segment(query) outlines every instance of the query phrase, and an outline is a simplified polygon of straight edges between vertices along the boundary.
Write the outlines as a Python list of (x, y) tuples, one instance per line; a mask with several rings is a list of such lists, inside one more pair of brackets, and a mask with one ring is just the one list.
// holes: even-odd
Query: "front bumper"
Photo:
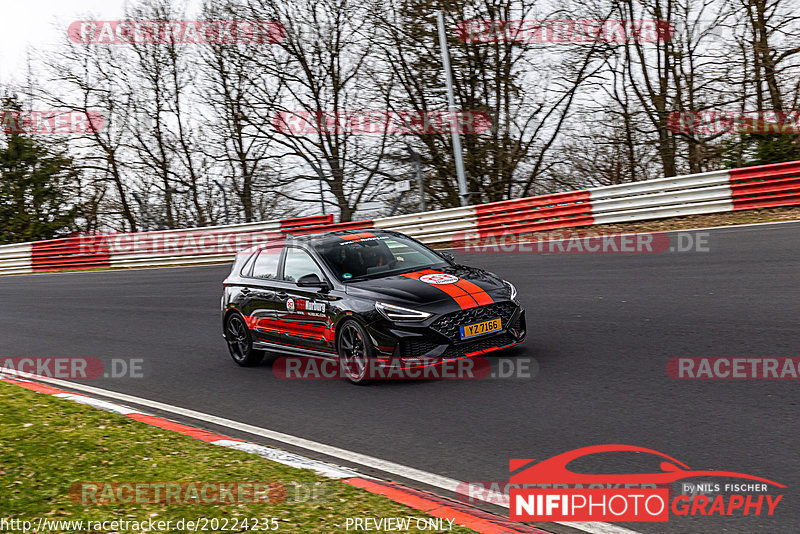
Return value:
[[(400, 359), (404, 366), (429, 365), (462, 358), (477, 356), (516, 345), (524, 341), (526, 334), (526, 321), (524, 309), (514, 302), (508, 301), (450, 313), (432, 319), (422, 326), (407, 326), (385, 321), (371, 325), (370, 332), (376, 342), (379, 359), (392, 360)], [(460, 327), (465, 325), (500, 317), (502, 328), (497, 331), (463, 340), (460, 339)]]

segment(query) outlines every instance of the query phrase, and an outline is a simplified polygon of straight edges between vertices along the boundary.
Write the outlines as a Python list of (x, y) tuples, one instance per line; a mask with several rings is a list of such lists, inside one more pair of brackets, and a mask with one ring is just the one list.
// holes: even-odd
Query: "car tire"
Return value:
[(339, 368), (345, 376), (352, 384), (365, 385), (370, 382), (369, 374), (370, 362), (374, 361), (375, 354), (371, 339), (362, 325), (355, 320), (349, 319), (344, 322), (340, 328), (337, 337), (337, 352), (339, 356)]
[(225, 337), (231, 357), (239, 366), (248, 367), (258, 365), (263, 360), (263, 352), (253, 349), (252, 337), (243, 316), (239, 312), (229, 314), (225, 321)]

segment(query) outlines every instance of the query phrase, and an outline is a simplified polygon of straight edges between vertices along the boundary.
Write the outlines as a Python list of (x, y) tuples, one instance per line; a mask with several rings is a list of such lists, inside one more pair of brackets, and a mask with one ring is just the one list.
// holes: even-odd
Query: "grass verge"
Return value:
[[(178, 520), (217, 519), (217, 529), (206, 523), (206, 532), (252, 531), (253, 520), (247, 529), (242, 528), (245, 519), (259, 518), (259, 531), (277, 526), (276, 532), (346, 532), (346, 518), (430, 518), (424, 513), (337, 481), (320, 477), (311, 471), (292, 468), (246, 453), (208, 444), (176, 433), (155, 428), (122, 416), (0, 382), (0, 520), (29, 520), (36, 526), (39, 519), (83, 521), (171, 521), (176, 526), (155, 532), (185, 532), (189, 528), (177, 528)], [(70, 487), (81, 482), (173, 482), (277, 482), (287, 490), (286, 499), (281, 503), (231, 504), (83, 504), (70, 498)], [(85, 524), (84, 528), (44, 529), (39, 532), (148, 532), (131, 523), (128, 528), (106, 529)], [(474, 532), (454, 524), (452, 532)], [(276, 522), (262, 521), (274, 517)], [(5, 533), (13, 530), (0, 527)]]

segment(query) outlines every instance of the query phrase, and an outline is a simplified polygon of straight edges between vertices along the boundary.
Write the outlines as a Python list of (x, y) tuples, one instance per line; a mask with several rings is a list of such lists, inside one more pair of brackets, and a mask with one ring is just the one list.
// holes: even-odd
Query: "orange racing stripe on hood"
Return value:
[[(476, 299), (464, 288), (458, 287), (458, 283), (450, 284), (428, 284), (446, 293), (464, 310), (476, 307), (480, 305)], [(419, 280), (420, 277), (430, 274), (448, 274), (429, 269), (400, 275), (405, 277)]]
[(477, 302), (479, 306), (482, 306), (494, 303), (493, 299), (481, 288), (472, 282), (464, 279), (461, 279), (453, 285), (455, 285), (464, 290)]

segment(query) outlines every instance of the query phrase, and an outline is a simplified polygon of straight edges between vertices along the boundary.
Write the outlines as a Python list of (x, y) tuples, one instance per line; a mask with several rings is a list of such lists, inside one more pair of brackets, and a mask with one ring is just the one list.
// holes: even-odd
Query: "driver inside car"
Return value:
[(366, 246), (361, 249), (362, 264), (367, 272), (373, 272), (379, 270), (380, 267), (387, 267), (387, 268), (395, 262), (395, 258), (387, 248), (381, 244), (378, 244), (370, 246)]

